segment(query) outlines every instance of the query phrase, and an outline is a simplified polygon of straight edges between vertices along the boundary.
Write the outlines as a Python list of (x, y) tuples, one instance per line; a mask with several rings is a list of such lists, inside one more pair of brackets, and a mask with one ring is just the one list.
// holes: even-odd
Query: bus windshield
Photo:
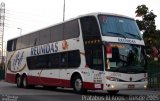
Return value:
[(143, 46), (130, 44), (113, 43), (107, 43), (106, 46), (106, 54), (107, 70), (108, 70), (120, 72), (135, 72), (133, 73), (138, 72), (145, 72), (146, 60), (144, 48)]
[(127, 18), (117, 16), (105, 15), (100, 15), (98, 16), (101, 28), (102, 34), (102, 35), (106, 36), (121, 37), (125, 38), (140, 39), (140, 40), (142, 39), (140, 35), (140, 32), (135, 20)]

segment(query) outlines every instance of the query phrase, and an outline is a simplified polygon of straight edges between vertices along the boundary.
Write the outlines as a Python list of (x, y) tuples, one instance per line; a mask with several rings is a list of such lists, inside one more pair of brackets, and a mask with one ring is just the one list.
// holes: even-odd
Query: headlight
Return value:
[(144, 85), (144, 88), (147, 88), (147, 85)]

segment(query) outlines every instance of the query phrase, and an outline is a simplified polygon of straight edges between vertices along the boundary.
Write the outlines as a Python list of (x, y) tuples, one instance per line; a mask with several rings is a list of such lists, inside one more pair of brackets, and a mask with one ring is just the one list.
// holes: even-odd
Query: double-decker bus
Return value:
[(10, 40), (7, 43), (7, 44), (6, 81), (12, 83), (16, 83), (18, 87), (23, 87), (25, 88), (38, 85), (47, 86), (58, 87), (62, 87), (73, 88), (75, 92), (79, 93), (88, 90), (104, 90), (110, 93), (118, 93), (119, 90), (128, 89), (144, 89), (147, 87), (146, 58), (146, 54), (144, 48), (144, 41), (137, 26), (136, 21), (132, 18), (125, 16), (116, 14), (104, 13), (93, 13), (91, 14), (83, 15), (65, 22), (36, 31)]

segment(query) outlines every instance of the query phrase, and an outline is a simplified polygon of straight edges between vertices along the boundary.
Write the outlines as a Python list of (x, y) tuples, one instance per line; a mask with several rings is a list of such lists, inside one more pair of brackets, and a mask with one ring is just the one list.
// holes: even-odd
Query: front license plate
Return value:
[(134, 89), (135, 87), (135, 85), (131, 84), (132, 85), (128, 85), (129, 90), (130, 89)]

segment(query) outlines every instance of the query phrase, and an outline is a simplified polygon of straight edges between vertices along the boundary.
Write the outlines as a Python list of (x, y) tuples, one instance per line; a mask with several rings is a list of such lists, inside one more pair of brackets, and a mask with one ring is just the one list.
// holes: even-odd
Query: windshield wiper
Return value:
[(131, 33), (127, 32), (125, 32), (125, 33), (137, 38), (141, 40), (143, 39), (141, 37)]
[(126, 36), (122, 34), (115, 32), (107, 32), (110, 33), (122, 36), (124, 38), (126, 38)]

